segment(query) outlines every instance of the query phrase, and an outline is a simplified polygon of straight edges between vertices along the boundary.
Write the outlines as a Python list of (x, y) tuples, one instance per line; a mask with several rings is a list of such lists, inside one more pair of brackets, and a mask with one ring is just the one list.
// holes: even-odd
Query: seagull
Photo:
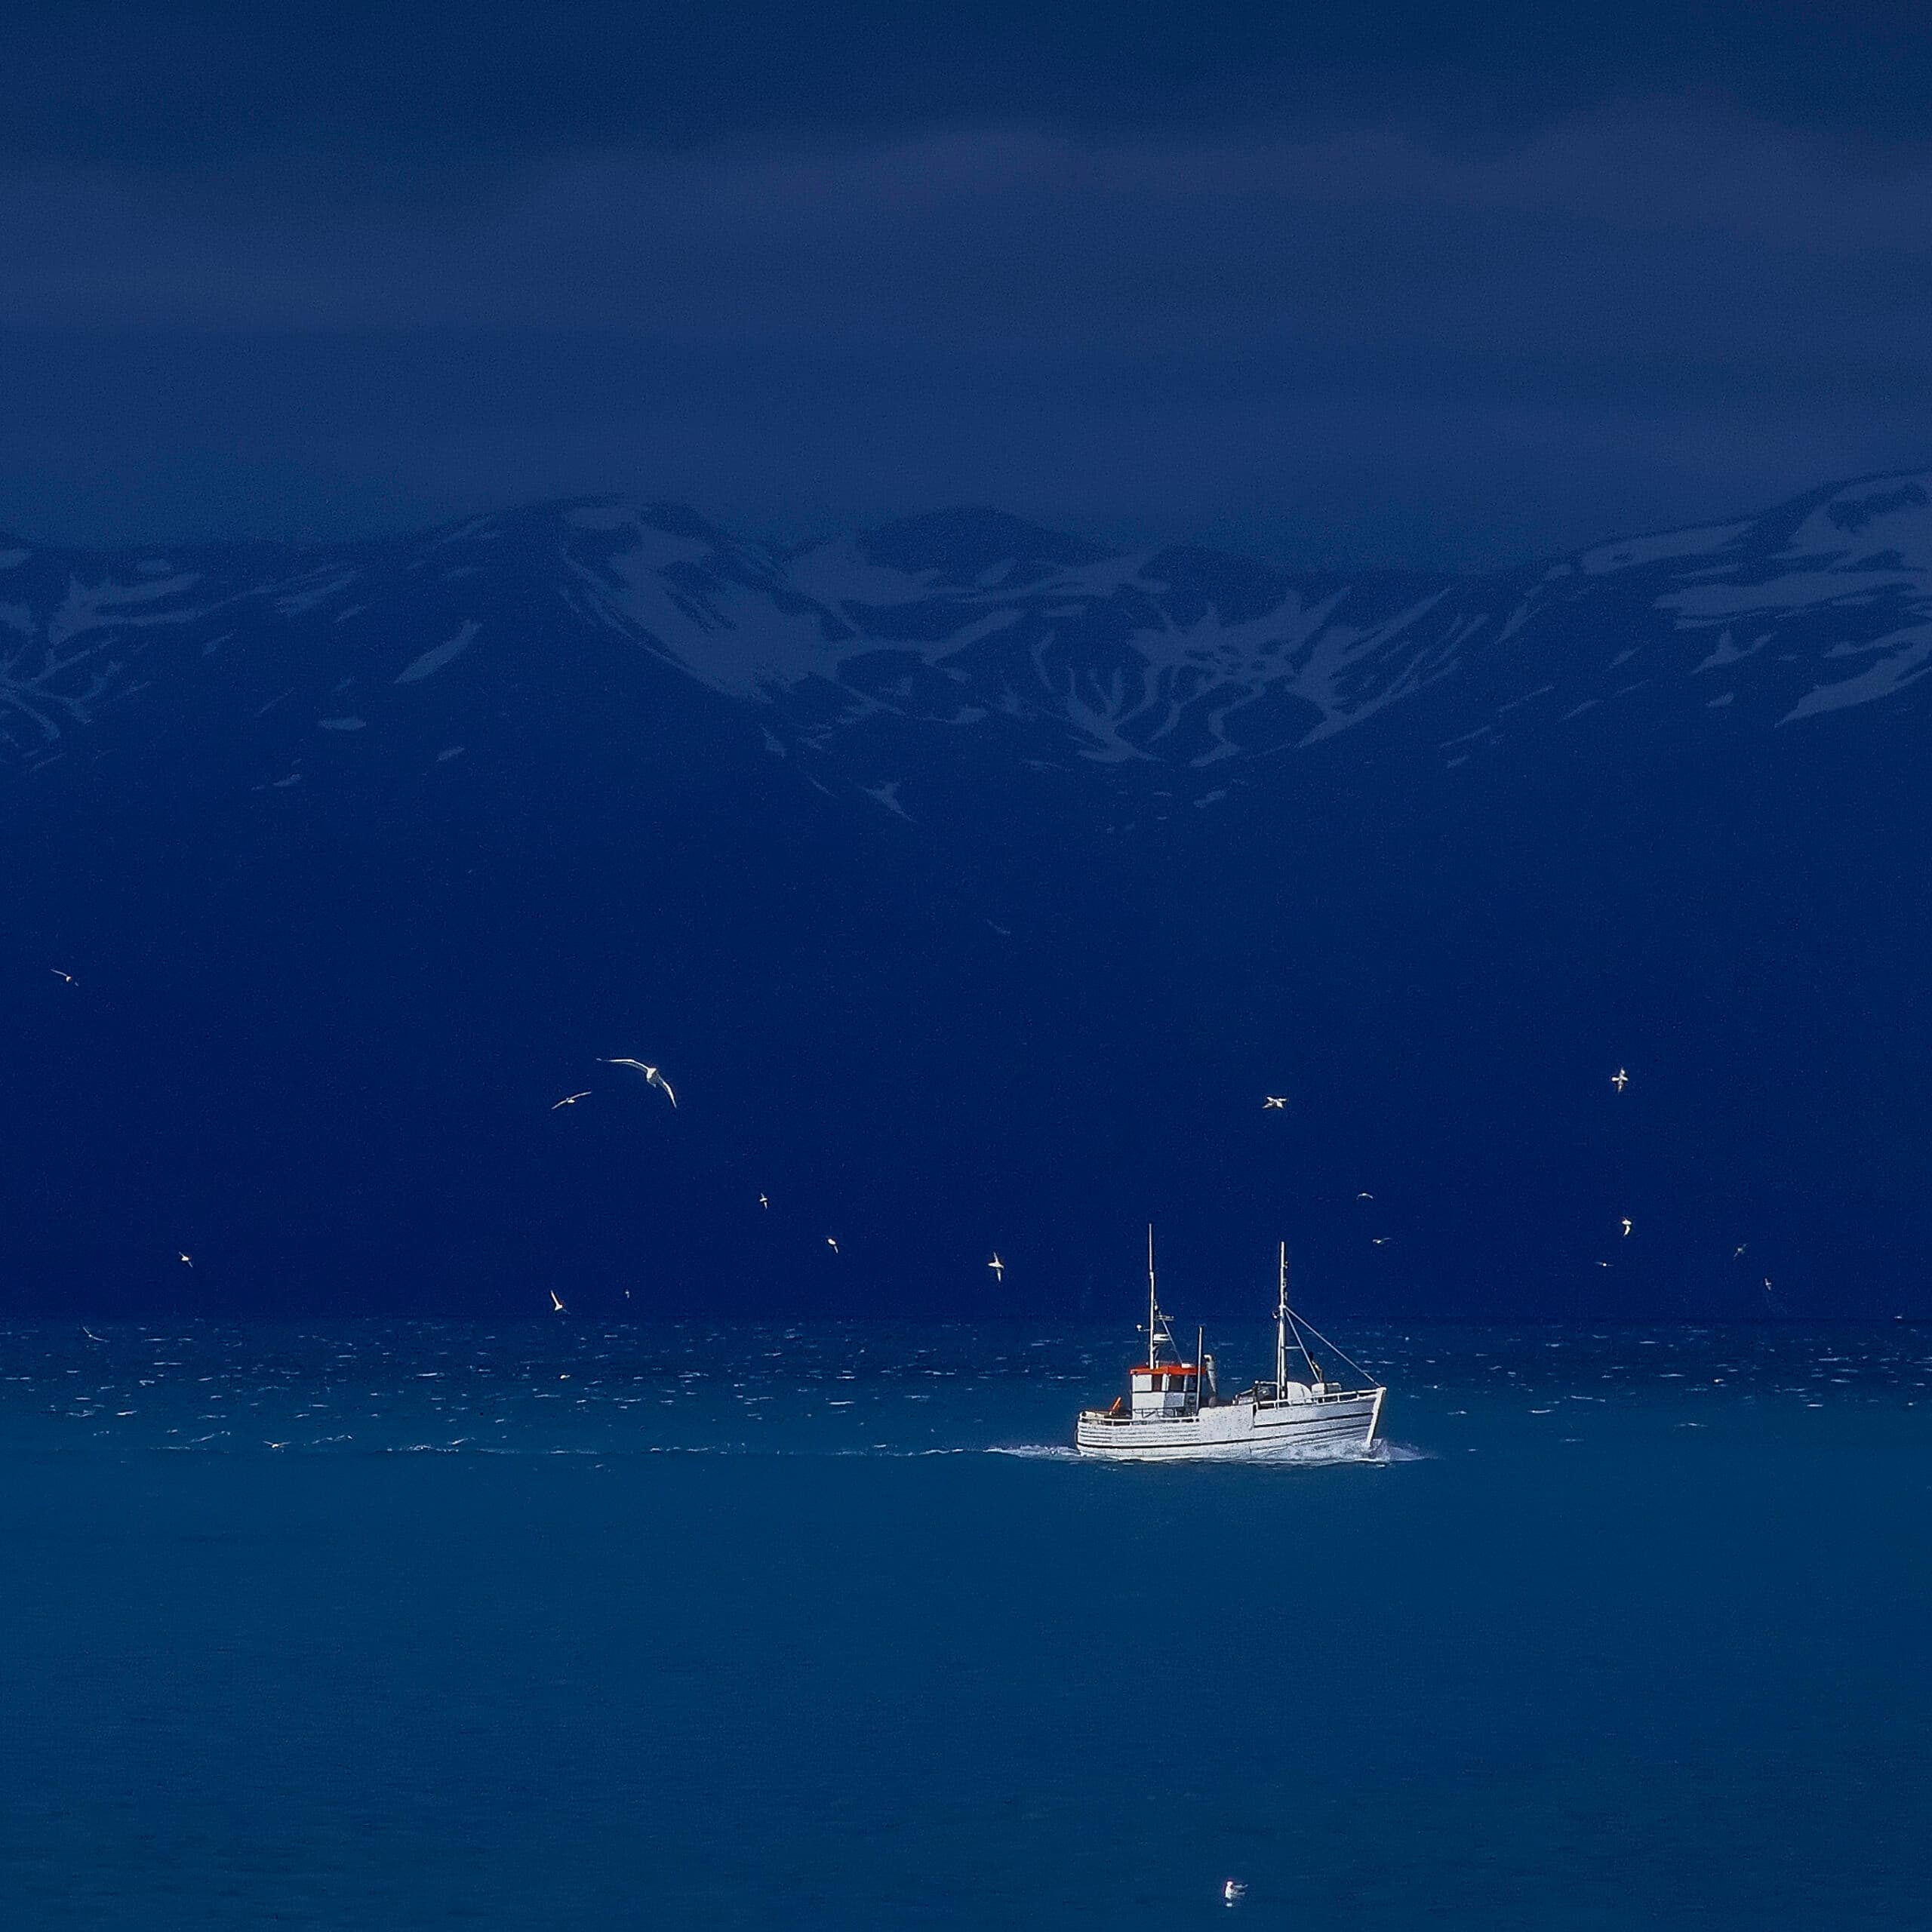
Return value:
[(1631, 1218), (1626, 1216), (1621, 1218), (1621, 1230), (1623, 1236), (1627, 1237), (1631, 1234), (1633, 1225)]
[(1630, 1077), (1625, 1069), (1620, 1068), (1611, 1078), (1611, 1084), (1620, 1094), (1629, 1084)]
[(1245, 1894), (1247, 1889), (1246, 1884), (1231, 1878), (1224, 1881), (1222, 1894), (1224, 1905), (1230, 1908), (1238, 1904)]
[(674, 1091), (659, 1068), (635, 1059), (621, 1057), (608, 1060), (605, 1063), (629, 1067), (642, 1072), (648, 1084), (661, 1088), (675, 1108), (677, 1103)]
[(769, 1202), (768, 1195), (762, 1192), (758, 1198), (760, 1207), (763, 1209), (768, 1210)]
[(1371, 1201), (1374, 1198), (1372, 1193), (1366, 1191), (1358, 1192), (1355, 1198), (1359, 1201)]
[(1372, 1244), (1376, 1245), (1386, 1244), (1392, 1238), (1385, 1237), (1372, 1238)]
[(835, 1238), (827, 1236), (826, 1240), (827, 1244), (835, 1254), (838, 1251), (838, 1244)]
[(1734, 1252), (1734, 1260), (1741, 1257), (1746, 1251), (1746, 1244), (1740, 1244)]
[(62, 969), (50, 968), (50, 971), (69, 985), (78, 984), (75, 976)]
[(554, 1104), (550, 1110), (554, 1111), (574, 1105), (585, 1097), (588, 1097), (592, 1090), (584, 1090), (580, 1092), (565, 1097)]
[(996, 1251), (987, 1265), (995, 1275), (996, 1279), (1002, 1282), (1004, 1264)]
[(549, 1291), (554, 1312), (561, 1313), (567, 1312), (566, 1307), (554, 1290)]
[(192, 1257), (186, 1252), (177, 1252), (177, 1258), (182, 1263), (192, 1268), (194, 1265)]
[(1284, 1109), (1287, 1103), (1287, 1097), (1266, 1095), (1264, 1098), (1264, 1110)]
[(91, 1341), (100, 1343), (104, 1342), (107, 1339), (99, 1336), (82, 1324), (82, 1332), (86, 1337)]

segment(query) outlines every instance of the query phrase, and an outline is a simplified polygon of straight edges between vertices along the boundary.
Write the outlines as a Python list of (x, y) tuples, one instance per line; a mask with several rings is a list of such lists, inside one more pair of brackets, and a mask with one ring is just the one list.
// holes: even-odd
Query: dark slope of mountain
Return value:
[[(207, 1304), (527, 1306), (555, 1283), (591, 1306), (1112, 1306), (1147, 1214), (1171, 1228), (1177, 1300), (1244, 1306), (1277, 1230), (1294, 1235), (1317, 1303), (1429, 1310), (1752, 1312), (1922, 1307), (1932, 1225), (1918, 1181), (1932, 1046), (1916, 983), (1926, 940), (1924, 672), (1932, 668), (1932, 500), (1916, 475), (1832, 487), (1754, 519), (1621, 542), (1502, 579), (1299, 577), (1198, 549), (1123, 557), (988, 511), (948, 512), (783, 556), (667, 506), (548, 504), (370, 546), (95, 555), (0, 545), (0, 750), (9, 760), (11, 1031), (4, 1157), (15, 1296), (37, 1305), (190, 1294)], [(662, 1061), (680, 1081), (677, 1115), (597, 1060), (626, 1053)]]

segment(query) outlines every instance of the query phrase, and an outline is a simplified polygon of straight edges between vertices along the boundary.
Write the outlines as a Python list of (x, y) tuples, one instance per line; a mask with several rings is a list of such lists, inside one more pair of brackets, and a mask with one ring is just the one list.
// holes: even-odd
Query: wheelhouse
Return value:
[(1131, 1414), (1137, 1418), (1191, 1413), (1200, 1407), (1201, 1378), (1199, 1365), (1184, 1363), (1157, 1364), (1136, 1367), (1131, 1371)]

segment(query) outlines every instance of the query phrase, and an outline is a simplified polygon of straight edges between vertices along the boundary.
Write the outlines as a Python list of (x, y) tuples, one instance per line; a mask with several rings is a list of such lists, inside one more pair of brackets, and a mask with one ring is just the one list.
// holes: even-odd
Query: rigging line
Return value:
[[(1294, 1346), (1302, 1350), (1302, 1358), (1308, 1365), (1308, 1372), (1312, 1378), (1315, 1372), (1315, 1359), (1308, 1351), (1308, 1343), (1302, 1340), (1302, 1324), (1294, 1318), (1294, 1309), (1289, 1310), (1289, 1326), (1294, 1332)], [(1315, 1342), (1322, 1340), (1310, 1327), (1310, 1335), (1315, 1335)], [(1341, 1350), (1337, 1349), (1337, 1355), (1341, 1355)]]
[(1297, 1348), (1303, 1353), (1312, 1377), (1315, 1367), (1313, 1358), (1301, 1333), (1300, 1325), (1293, 1309), (1286, 1309), (1284, 1312), (1289, 1327), (1294, 1336)]
[(1371, 1373), (1332, 1342), (1303, 1316), (1300, 1321), (1316, 1339), (1360, 1376), (1373, 1380)]

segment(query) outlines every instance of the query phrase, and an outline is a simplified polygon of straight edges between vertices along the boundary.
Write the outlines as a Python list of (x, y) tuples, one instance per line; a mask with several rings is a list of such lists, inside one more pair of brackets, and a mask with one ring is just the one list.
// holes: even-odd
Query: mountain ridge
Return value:
[[(315, 731), (371, 729), (373, 719), (334, 699), (353, 688), (384, 711), (383, 688), (420, 686), (467, 655), (472, 676), (512, 629), (549, 630), (559, 601), (582, 626), (620, 637), (693, 684), (751, 704), (781, 750), (811, 762), (818, 781), (917, 788), (917, 774), (884, 768), (908, 747), (873, 743), (894, 720), (931, 742), (969, 724), (1001, 742), (990, 764), (1157, 768), (1198, 801), (1249, 777), (1253, 760), (1306, 749), (1425, 697), (1448, 767), (1489, 755), (1534, 707), (1547, 734), (1601, 709), (1654, 711), (1661, 681), (1678, 709), (1733, 707), (1778, 724), (1899, 697), (1932, 667), (1932, 523), (1924, 472), (1892, 472), (1823, 486), (1754, 516), (1611, 540), (1525, 570), (1468, 577), (1389, 571), (1294, 573), (1198, 546), (1119, 552), (984, 508), (931, 512), (788, 552), (734, 536), (685, 505), (562, 497), (358, 544), (84, 552), (9, 543), (0, 558), (0, 752), (18, 768), (56, 760), (104, 706), (129, 702), (226, 648), (257, 706), (297, 700)], [(1587, 639), (1623, 632), (1600, 663), (1582, 661)], [(262, 685), (286, 666), (298, 675), (282, 698)]]

